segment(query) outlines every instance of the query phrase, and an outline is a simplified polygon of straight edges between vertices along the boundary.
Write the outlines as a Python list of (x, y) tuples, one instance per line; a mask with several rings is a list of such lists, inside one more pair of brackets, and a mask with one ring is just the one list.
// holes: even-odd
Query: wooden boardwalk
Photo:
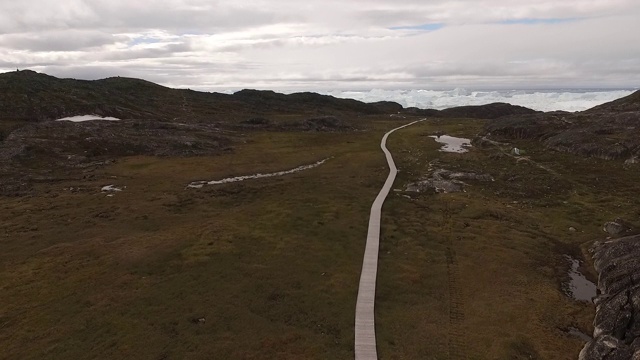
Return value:
[(390, 153), (386, 146), (386, 141), (392, 132), (425, 120), (423, 119), (396, 128), (386, 133), (381, 140), (381, 148), (385, 155), (389, 166), (389, 174), (383, 186), (375, 200), (371, 208), (367, 238), (359, 287), (356, 306), (355, 327), (355, 360), (377, 360), (374, 311), (376, 281), (379, 246), (381, 211), (382, 206), (392, 186), (397, 174), (397, 169)]

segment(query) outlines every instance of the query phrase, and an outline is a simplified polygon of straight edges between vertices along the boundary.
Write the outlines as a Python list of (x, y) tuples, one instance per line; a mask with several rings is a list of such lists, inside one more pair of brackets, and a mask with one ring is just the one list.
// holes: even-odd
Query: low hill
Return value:
[(36, 121), (47, 120), (80, 114), (94, 114), (124, 118), (153, 116), (160, 112), (149, 111), (155, 106), (159, 110), (166, 106), (159, 106), (167, 100), (167, 94), (172, 90), (161, 86), (141, 80), (125, 78), (114, 78), (95, 81), (87, 81), (71, 79), (61, 79), (27, 70), (0, 74), (0, 119)]
[(368, 103), (309, 92), (286, 94), (267, 91), (245, 89), (231, 95), (227, 94), (192, 91), (188, 89), (173, 89), (140, 79), (116, 77), (93, 81), (62, 79), (28, 70), (0, 74), (0, 120), (29, 121), (46, 121), (74, 115), (92, 114), (117, 117), (123, 119), (152, 119), (168, 121), (174, 120), (196, 122), (234, 122), (244, 120), (252, 116), (295, 114), (314, 116), (367, 115), (400, 113), (433, 117), (493, 119), (509, 115), (532, 114), (537, 112), (523, 107), (502, 103), (452, 108), (440, 111), (431, 109), (405, 109), (398, 103), (387, 101)]
[(540, 112), (525, 107), (498, 102), (484, 105), (474, 106), (463, 106), (440, 110), (439, 115), (443, 117), (456, 118), (496, 119), (504, 116), (517, 115), (528, 115)]
[(625, 97), (600, 105), (586, 111), (591, 113), (604, 111), (617, 112), (640, 111), (640, 90)]
[[(319, 94), (310, 92), (295, 93), (286, 95), (272, 91), (244, 89), (233, 94), (233, 98), (243, 102), (253, 109), (269, 109), (272, 111), (284, 113), (295, 111), (302, 112), (310, 111), (320, 113), (330, 110), (344, 112), (367, 114), (378, 114), (386, 112), (384, 108), (385, 104), (370, 104), (351, 99), (336, 98), (332, 96)], [(396, 104), (401, 109), (400, 105)]]
[[(138, 79), (115, 77), (93, 81), (62, 79), (28, 70), (0, 74), (0, 120), (44, 121), (81, 114), (93, 114), (129, 119), (133, 118), (142, 119), (209, 121), (223, 121), (239, 119), (251, 114), (278, 114), (339, 115), (344, 113), (371, 114), (382, 114), (391, 106), (387, 103), (379, 104), (367, 104), (355, 100), (343, 99), (312, 93), (304, 93), (285, 95), (269, 91), (243, 90), (232, 95), (216, 93), (200, 92), (184, 89), (173, 89)], [(395, 104), (395, 108), (402, 106)]]
[(585, 156), (612, 160), (617, 159), (625, 159), (630, 162), (636, 162), (640, 155), (640, 91), (628, 96), (578, 113), (556, 112), (509, 116), (489, 121), (485, 127), (485, 135), (490, 135), (494, 138), (506, 140), (513, 139), (535, 139), (541, 141), (550, 149)]
[(429, 117), (452, 118), (494, 119), (500, 118), (505, 116), (518, 115), (528, 115), (535, 114), (540, 112), (525, 107), (503, 103), (489, 103), (491, 104), (479, 105), (474, 105), (455, 107), (442, 110), (428, 109), (408, 108), (404, 110), (405, 114), (415, 115)]

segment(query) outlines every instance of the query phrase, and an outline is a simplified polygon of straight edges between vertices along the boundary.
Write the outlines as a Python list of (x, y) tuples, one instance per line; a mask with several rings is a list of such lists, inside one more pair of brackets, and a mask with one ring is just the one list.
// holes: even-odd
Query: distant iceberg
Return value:
[(122, 120), (114, 117), (103, 117), (96, 115), (83, 115), (79, 116), (67, 117), (59, 119), (55, 120), (57, 121), (67, 121), (76, 122), (93, 121), (98, 120), (113, 121), (117, 121)]
[(406, 107), (430, 108), (440, 110), (453, 107), (471, 105), (483, 105), (496, 102), (500, 102), (527, 107), (535, 110), (544, 111), (560, 110), (573, 112), (586, 110), (595, 106), (627, 96), (634, 92), (633, 90), (504, 90), (472, 91), (461, 88), (446, 91), (426, 90), (391, 90), (375, 89), (367, 91), (333, 91), (324, 93), (340, 98), (350, 98), (365, 102), (394, 101)]

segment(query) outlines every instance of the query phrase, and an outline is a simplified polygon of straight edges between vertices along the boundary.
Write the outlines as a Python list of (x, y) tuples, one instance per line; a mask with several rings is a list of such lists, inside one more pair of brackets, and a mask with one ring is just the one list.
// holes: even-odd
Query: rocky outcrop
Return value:
[(518, 114), (499, 118), (488, 122), (485, 127), (483, 135), (498, 140), (527, 139), (541, 140), (548, 149), (589, 157), (599, 158), (609, 160), (625, 160), (627, 165), (633, 165), (640, 156), (640, 91), (626, 97), (579, 113), (554, 112), (531, 114)]
[(546, 139), (544, 144), (550, 149), (609, 160), (618, 159), (628, 159), (640, 155), (640, 111), (635, 112), (583, 114), (566, 117), (565, 121), (573, 122), (568, 128)]
[(514, 139), (532, 139), (541, 141), (547, 149), (584, 156), (612, 160), (618, 159), (623, 160), (633, 159), (640, 156), (640, 110), (630, 112), (586, 112), (573, 114), (561, 112), (544, 113), (529, 115), (509, 116), (490, 121), (485, 127), (483, 135), (496, 140), (508, 141)]
[(618, 339), (614, 337), (606, 335), (588, 343), (580, 353), (579, 358), (581, 360), (635, 360), (636, 356), (632, 358), (633, 354), (630, 348)]
[(407, 185), (406, 191), (411, 192), (434, 193), (448, 193), (463, 192), (466, 185), (468, 185), (462, 180), (469, 181), (494, 181), (493, 176), (486, 174), (478, 174), (470, 172), (456, 172), (444, 169), (437, 169), (429, 176), (427, 178)]
[(598, 284), (599, 294), (595, 300), (596, 306), (596, 316), (594, 322), (594, 339), (585, 345), (579, 356), (579, 360), (625, 360), (640, 359), (640, 235), (637, 235), (596, 243), (592, 249), (595, 268), (599, 275)]
[(185, 156), (218, 154), (232, 150), (233, 139), (228, 132), (224, 133), (213, 124), (182, 124), (137, 120), (124, 121), (90, 121), (77, 123), (65, 121), (44, 122), (27, 125), (10, 133), (0, 144), (0, 194), (11, 193), (19, 193), (37, 178), (48, 179), (52, 171), (59, 173), (70, 173), (107, 164), (120, 157), (136, 155), (167, 156)]
[(484, 129), (484, 135), (490, 135), (494, 138), (509, 140), (512, 139), (546, 139), (560, 132), (569, 128), (570, 123), (564, 120), (568, 113), (560, 112), (553, 112), (551, 113), (543, 113), (528, 115), (509, 116), (494, 120), (487, 123)]
[(307, 119), (303, 122), (303, 126), (309, 130), (322, 131), (327, 131), (348, 130), (353, 128), (344, 121), (334, 116), (324, 116), (320, 117), (316, 117)]
[(628, 233), (632, 230), (632, 226), (622, 219), (618, 218), (616, 220), (605, 223), (603, 229), (606, 232), (610, 235), (617, 237)]
[(336, 132), (351, 131), (357, 129), (353, 121), (349, 122), (335, 116), (317, 116), (299, 120), (283, 122), (275, 122), (263, 117), (252, 117), (246, 120), (241, 121), (238, 125), (233, 125), (229, 127), (244, 130), (282, 131), (306, 131), (329, 132)]
[(180, 124), (138, 120), (126, 121), (98, 121), (74, 122), (64, 121), (46, 122), (29, 125), (12, 132), (0, 146), (0, 157), (6, 160), (28, 159), (32, 157), (46, 158), (54, 156), (62, 156), (66, 158), (73, 156), (95, 157), (102, 156), (121, 156), (138, 155), (171, 156), (203, 155), (219, 152), (231, 144), (230, 137), (222, 135), (220, 130), (214, 125)]

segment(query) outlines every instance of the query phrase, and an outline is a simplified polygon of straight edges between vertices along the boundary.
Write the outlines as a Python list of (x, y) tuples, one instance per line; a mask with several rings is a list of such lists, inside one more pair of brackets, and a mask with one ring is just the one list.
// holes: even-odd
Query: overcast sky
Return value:
[(269, 88), (279, 90), (386, 89), (513, 88), (521, 89), (583, 87), (636, 88), (640, 86), (640, 0), (306, 0), (84, 0), (0, 0), (0, 72), (22, 69), (30, 69), (61, 77), (96, 79), (117, 75), (143, 78), (169, 86), (206, 90), (249, 88)]

